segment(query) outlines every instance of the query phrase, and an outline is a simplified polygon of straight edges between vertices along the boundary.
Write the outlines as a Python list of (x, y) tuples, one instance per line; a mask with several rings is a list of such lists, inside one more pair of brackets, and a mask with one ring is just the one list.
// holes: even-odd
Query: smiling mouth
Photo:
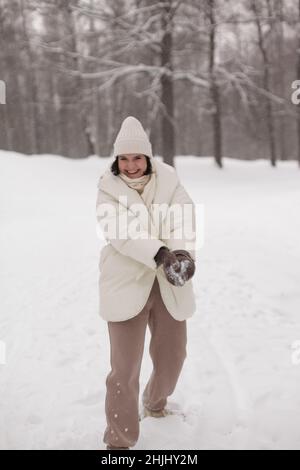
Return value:
[(138, 170), (134, 172), (128, 172), (127, 170), (127, 174), (132, 175), (134, 175), (138, 173), (140, 171)]

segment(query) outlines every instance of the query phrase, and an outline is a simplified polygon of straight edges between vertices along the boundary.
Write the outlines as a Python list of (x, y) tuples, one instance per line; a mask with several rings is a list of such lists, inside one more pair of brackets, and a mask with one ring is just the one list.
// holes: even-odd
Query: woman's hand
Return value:
[(181, 265), (181, 275), (185, 282), (192, 278), (195, 272), (196, 266), (195, 268), (195, 263), (192, 257), (188, 251), (180, 249), (176, 250), (173, 250), (172, 254), (175, 254)]
[(181, 266), (179, 261), (174, 253), (166, 247), (161, 247), (154, 258), (158, 267), (163, 264), (163, 269), (167, 279), (171, 284), (176, 286), (179, 285), (183, 285), (180, 274)]
[(195, 271), (195, 264), (190, 254), (185, 250), (177, 250), (171, 251), (166, 247), (161, 247), (158, 252), (154, 258), (156, 262), (158, 267), (162, 264), (167, 279), (172, 285), (177, 286), (183, 286), (187, 280), (189, 280), (193, 275)]
[(176, 256), (169, 248), (165, 247), (161, 247), (157, 253), (154, 258), (158, 267), (162, 264), (167, 268), (173, 265), (173, 268), (177, 271), (181, 270), (180, 269), (180, 264)]

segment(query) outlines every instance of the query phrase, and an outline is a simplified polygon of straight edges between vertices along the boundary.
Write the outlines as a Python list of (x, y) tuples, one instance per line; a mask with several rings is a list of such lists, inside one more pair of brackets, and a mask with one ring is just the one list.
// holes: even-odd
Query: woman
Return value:
[(191, 279), (195, 270), (195, 216), (194, 203), (180, 183), (174, 168), (153, 158), (151, 144), (141, 124), (136, 118), (129, 116), (123, 122), (114, 144), (114, 162), (98, 180), (97, 217), (98, 223), (108, 243), (101, 251), (99, 266), (100, 270), (99, 282), (100, 316), (107, 321), (111, 351), (111, 370), (106, 379), (106, 391), (105, 408), (107, 423), (103, 439), (109, 449), (128, 449), (136, 444), (139, 434), (139, 378), (147, 324), (151, 332), (150, 353), (154, 369), (143, 393), (142, 400), (145, 416), (163, 417), (169, 412), (166, 408), (167, 397), (173, 393), (186, 356), (186, 319), (192, 316), (196, 309), (194, 292)]

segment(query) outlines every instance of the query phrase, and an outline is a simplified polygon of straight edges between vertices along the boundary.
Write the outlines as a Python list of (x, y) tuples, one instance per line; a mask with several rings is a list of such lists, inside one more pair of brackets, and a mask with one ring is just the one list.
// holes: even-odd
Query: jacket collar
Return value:
[[(155, 165), (157, 182), (157, 186), (156, 193), (154, 197), (153, 204), (161, 204), (170, 203), (176, 187), (178, 183), (178, 177), (176, 171), (172, 166), (158, 160), (152, 158), (152, 165)], [(114, 175), (109, 168), (99, 177), (98, 188), (118, 201), (120, 197), (127, 197), (128, 208), (133, 204), (144, 202), (140, 195), (136, 190), (129, 187), (119, 176)]]

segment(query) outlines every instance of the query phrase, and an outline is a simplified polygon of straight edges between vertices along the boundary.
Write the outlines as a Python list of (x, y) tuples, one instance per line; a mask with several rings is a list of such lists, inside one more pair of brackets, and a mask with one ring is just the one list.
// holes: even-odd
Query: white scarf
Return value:
[[(152, 173), (149, 175), (144, 175), (140, 178), (134, 180), (142, 180), (143, 188), (141, 191), (138, 191), (142, 199), (148, 210), (149, 216), (150, 216), (153, 233), (155, 233), (157, 237), (159, 232), (158, 228), (155, 223), (153, 213), (154, 211), (152, 206), (156, 192), (156, 171), (153, 164), (152, 167)], [(133, 180), (120, 173), (119, 175), (126, 184), (128, 179), (128, 186), (134, 189)], [(146, 180), (145, 176), (149, 177)]]
[(148, 182), (150, 180), (150, 176), (152, 175), (144, 175), (138, 178), (135, 178), (133, 179), (122, 173), (120, 173), (119, 176), (127, 185), (133, 189), (137, 190), (140, 194), (143, 191), (144, 187)]
[(119, 176), (130, 188), (137, 190), (144, 202), (149, 211), (151, 209), (151, 205), (154, 199), (156, 188), (156, 173), (154, 168), (152, 168), (152, 173), (138, 178), (133, 179), (128, 177), (124, 174), (120, 173)]

